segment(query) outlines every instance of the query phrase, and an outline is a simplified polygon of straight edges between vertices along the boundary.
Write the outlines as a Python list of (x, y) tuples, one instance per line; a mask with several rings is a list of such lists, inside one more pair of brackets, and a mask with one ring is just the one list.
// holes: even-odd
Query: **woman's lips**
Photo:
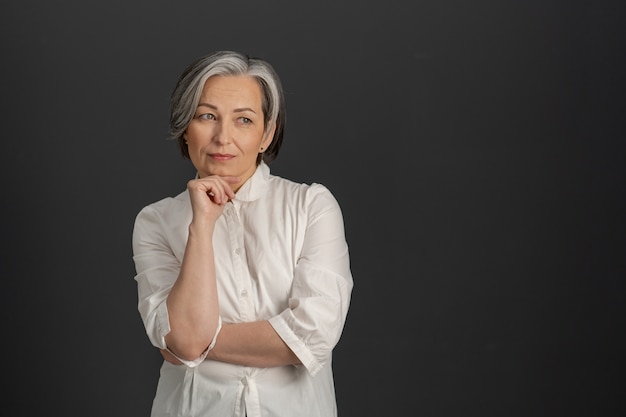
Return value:
[(210, 157), (216, 160), (220, 161), (224, 161), (232, 159), (234, 156), (229, 154), (213, 153), (214, 154), (209, 154)]

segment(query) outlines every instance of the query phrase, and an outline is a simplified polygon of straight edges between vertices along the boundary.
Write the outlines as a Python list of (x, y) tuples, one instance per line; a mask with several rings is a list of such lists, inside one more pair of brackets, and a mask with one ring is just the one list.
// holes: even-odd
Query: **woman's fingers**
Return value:
[[(228, 199), (232, 199), (236, 196), (230, 185), (232, 184), (236, 184), (240, 182), (240, 178), (238, 177), (230, 176), (227, 176), (223, 177), (218, 177), (223, 180), (228, 184), (224, 188), (225, 192), (228, 197)], [(228, 200), (224, 201), (227, 202)]]
[(239, 182), (239, 177), (227, 176), (228, 177), (213, 176), (209, 176), (197, 179), (191, 180), (186, 184), (189, 191), (192, 204), (194, 211), (209, 213), (214, 210), (210, 207), (214, 204), (221, 206), (225, 205), (229, 200), (235, 198), (235, 193), (230, 184), (235, 184)]

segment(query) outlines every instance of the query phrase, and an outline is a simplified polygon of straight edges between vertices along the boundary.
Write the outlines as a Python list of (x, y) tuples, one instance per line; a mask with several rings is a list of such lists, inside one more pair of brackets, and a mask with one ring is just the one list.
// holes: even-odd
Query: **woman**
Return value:
[(164, 356), (151, 416), (336, 416), (337, 412), (332, 369), (332, 352), (341, 335), (348, 311), (353, 284), (341, 210), (334, 196), (322, 184), (301, 184), (270, 174), (269, 164), (277, 157), (283, 138), (285, 118), (284, 97), (280, 80), (269, 63), (230, 51), (220, 51), (197, 59), (183, 72), (171, 96), (170, 133), (198, 172), (183, 192), (148, 205), (136, 217), (133, 234), (133, 251), (138, 289), (138, 307), (150, 341)]

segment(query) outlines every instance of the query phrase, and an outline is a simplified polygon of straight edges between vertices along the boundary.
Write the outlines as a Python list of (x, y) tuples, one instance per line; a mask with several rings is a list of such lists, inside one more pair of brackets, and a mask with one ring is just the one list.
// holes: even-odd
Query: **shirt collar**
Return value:
[(236, 193), (235, 200), (242, 201), (253, 201), (258, 199), (262, 196), (266, 194), (269, 182), (270, 168), (264, 161), (261, 161), (254, 173), (240, 188)]

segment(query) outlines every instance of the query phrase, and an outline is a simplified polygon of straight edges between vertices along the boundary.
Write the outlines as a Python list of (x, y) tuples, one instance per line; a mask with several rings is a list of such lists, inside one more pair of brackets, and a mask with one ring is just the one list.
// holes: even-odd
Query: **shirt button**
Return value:
[(248, 293), (247, 290), (242, 290), (240, 294), (241, 294), (242, 297), (246, 297)]
[(234, 252), (237, 256), (240, 256), (242, 252), (242, 249), (238, 247), (238, 248), (235, 249)]

